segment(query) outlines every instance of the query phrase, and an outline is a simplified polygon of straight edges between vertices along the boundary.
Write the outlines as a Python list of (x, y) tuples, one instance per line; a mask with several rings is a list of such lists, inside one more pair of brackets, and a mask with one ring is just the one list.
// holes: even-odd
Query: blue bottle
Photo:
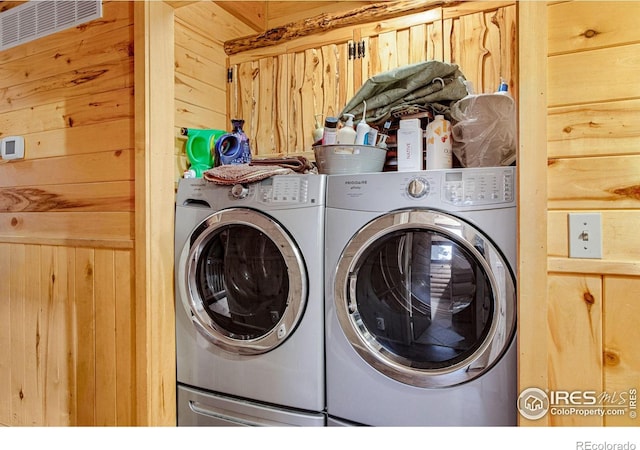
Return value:
[(248, 138), (243, 130), (244, 120), (240, 119), (232, 119), (233, 131), (220, 137), (216, 142), (216, 150), (220, 164), (224, 165), (229, 164), (248, 164), (251, 160), (251, 152)]

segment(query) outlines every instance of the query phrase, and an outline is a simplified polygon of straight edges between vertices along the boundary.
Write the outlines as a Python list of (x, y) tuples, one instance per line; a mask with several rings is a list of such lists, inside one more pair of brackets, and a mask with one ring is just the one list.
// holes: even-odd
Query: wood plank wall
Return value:
[[(640, 9), (639, 2), (575, 2), (552, 3), (548, 7), (548, 160), (548, 266), (549, 388), (559, 390), (590, 390), (621, 393), (639, 387), (640, 373), (640, 275), (640, 235), (636, 232), (640, 219), (640, 139), (640, 30), (637, 26)], [(602, 216), (603, 256), (601, 260), (568, 259), (568, 214), (572, 212), (599, 212)], [(626, 415), (609, 417), (549, 416), (550, 425), (639, 425), (638, 420)]]
[(223, 49), (224, 41), (255, 32), (249, 26), (241, 22), (215, 3), (203, 1), (175, 9), (175, 144), (176, 165), (175, 176), (177, 181), (189, 166), (185, 149), (186, 139), (180, 135), (180, 127), (231, 130), (227, 112), (227, 57)]
[(0, 136), (24, 135), (26, 148), (24, 161), (0, 161), (0, 269), (4, 275), (0, 287), (0, 425), (135, 425), (135, 345), (133, 255), (134, 240), (133, 27), (133, 7), (131, 2), (103, 2), (103, 19), (0, 52)]

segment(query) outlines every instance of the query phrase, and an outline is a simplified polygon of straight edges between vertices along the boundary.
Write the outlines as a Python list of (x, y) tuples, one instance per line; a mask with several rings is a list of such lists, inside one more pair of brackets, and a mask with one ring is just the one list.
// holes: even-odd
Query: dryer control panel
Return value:
[(454, 205), (483, 205), (513, 202), (515, 193), (515, 183), (513, 170), (508, 170), (497, 168), (493, 170), (447, 170), (442, 175), (441, 185), (442, 201)]

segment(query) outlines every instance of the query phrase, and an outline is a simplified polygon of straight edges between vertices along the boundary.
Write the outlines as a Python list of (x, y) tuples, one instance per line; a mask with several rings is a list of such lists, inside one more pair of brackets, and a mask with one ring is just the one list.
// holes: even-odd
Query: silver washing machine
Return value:
[(178, 425), (288, 425), (325, 426), (324, 306), (323, 251), (326, 176), (312, 174), (275, 176), (249, 185), (219, 186), (201, 179), (181, 179), (177, 192), (175, 225), (177, 379)]
[(516, 244), (515, 167), (499, 167), (329, 176), (327, 186), (325, 279), (326, 283), (327, 412), (329, 425), (414, 426), (516, 426), (517, 375), (516, 368), (516, 284), (515, 280)]

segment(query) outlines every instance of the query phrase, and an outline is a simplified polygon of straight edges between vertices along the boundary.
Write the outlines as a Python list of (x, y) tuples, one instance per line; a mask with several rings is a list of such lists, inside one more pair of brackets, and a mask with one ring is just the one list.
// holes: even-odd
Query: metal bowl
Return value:
[(353, 174), (377, 172), (382, 172), (386, 158), (386, 149), (382, 149), (374, 146), (360, 145), (346, 145), (338, 144), (336, 145), (319, 145), (313, 146), (315, 158), (319, 173), (324, 174)]

